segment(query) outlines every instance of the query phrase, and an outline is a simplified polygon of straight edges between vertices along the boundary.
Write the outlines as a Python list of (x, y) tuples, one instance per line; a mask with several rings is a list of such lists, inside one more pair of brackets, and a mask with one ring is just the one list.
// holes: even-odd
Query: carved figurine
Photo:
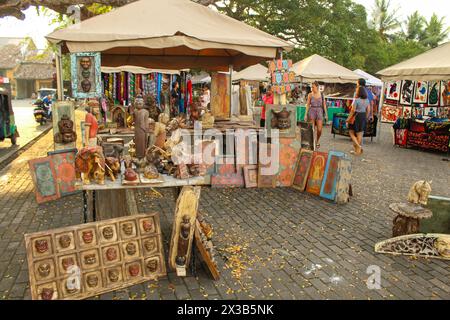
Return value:
[(69, 247), (71, 244), (71, 237), (68, 235), (62, 235), (59, 239), (59, 243), (61, 247), (61, 248), (65, 249)]
[(427, 205), (429, 195), (430, 195), (432, 188), (431, 190), (431, 185), (432, 181), (426, 182), (428, 181), (417, 181), (411, 188), (408, 195), (408, 201), (411, 203), (419, 204), (423, 205)]
[(150, 163), (145, 167), (144, 172), (144, 177), (148, 179), (155, 179), (159, 178), (160, 175), (156, 167), (156, 166), (151, 163)]
[(50, 274), (51, 268), (50, 264), (46, 263), (43, 263), (38, 266), (38, 272), (40, 276), (44, 278), (48, 276)]
[(130, 182), (134, 182), (138, 180), (138, 176), (136, 172), (131, 167), (126, 169), (124, 174), (125, 180)]
[(273, 110), (271, 110), (273, 118), (272, 119), (271, 124), (271, 128), (273, 129), (286, 130), (291, 128), (291, 123), (290, 119), (292, 111), (288, 111), (285, 106), (280, 112), (276, 112)]
[(158, 122), (159, 111), (157, 107), (155, 99), (153, 95), (147, 95), (145, 98), (145, 108), (147, 108), (149, 113), (149, 117), (156, 122), (157, 120)]
[(136, 148), (135, 148), (136, 146), (134, 142), (130, 142), (129, 147), (128, 153), (130, 156), (130, 157), (134, 158), (136, 155)]
[(160, 148), (163, 148), (166, 140), (167, 135), (166, 132), (166, 125), (162, 123), (158, 122), (156, 123), (155, 124), (155, 131), (154, 129), (155, 140), (154, 145)]
[(116, 179), (119, 175), (121, 170), (121, 166), (120, 161), (116, 158), (111, 157), (107, 157), (105, 160), (106, 174), (110, 177), (112, 181), (115, 181)]
[(55, 142), (58, 143), (66, 144), (71, 143), (76, 141), (77, 136), (75, 131), (74, 130), (74, 124), (72, 120), (67, 115), (63, 115), (58, 123), (59, 132), (55, 134)]
[(165, 113), (161, 113), (158, 117), (158, 122), (163, 124), (166, 125), (168, 124), (170, 120), (170, 116), (169, 115)]
[(199, 121), (200, 117), (200, 110), (201, 106), (199, 101), (193, 101), (193, 102), (191, 106), (190, 115), (190, 119), (193, 123), (197, 121)]
[(47, 240), (36, 240), (35, 243), (35, 247), (39, 254), (40, 253), (45, 253), (48, 249), (48, 244)]
[(189, 242), (190, 238), (191, 229), (190, 216), (187, 215), (183, 216), (182, 221), (180, 225), (180, 229), (177, 249), (176, 264), (179, 266), (185, 266), (187, 261), (186, 262), (186, 257), (188, 253)]
[(141, 98), (135, 98), (135, 107), (136, 109), (134, 113), (135, 125), (135, 136), (134, 140), (136, 145), (136, 156), (139, 160), (144, 157), (148, 146), (149, 133), (149, 113), (144, 107), (144, 100)]
[(79, 180), (81, 178), (81, 174), (83, 174), (83, 184), (90, 184), (92, 179), (99, 184), (104, 184), (105, 172), (105, 160), (103, 154), (100, 149), (96, 147), (94, 148), (84, 148), (79, 151), (76, 157), (75, 162), (76, 176)]

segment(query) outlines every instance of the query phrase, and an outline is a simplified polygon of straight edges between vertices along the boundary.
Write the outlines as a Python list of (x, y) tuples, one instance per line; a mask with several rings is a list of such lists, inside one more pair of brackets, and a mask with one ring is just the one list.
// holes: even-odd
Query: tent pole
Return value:
[(56, 62), (56, 66), (57, 86), (57, 94), (59, 102), (64, 100), (63, 77), (62, 58), (62, 56), (61, 43), (60, 45), (59, 43), (57, 47)]
[(233, 64), (230, 64), (229, 67), (229, 75), (230, 73), (229, 80), (229, 106), (230, 113), (229, 115), (231, 119), (232, 113), (232, 95), (233, 91), (232, 84), (233, 68)]
[(377, 137), (377, 142), (381, 141), (380, 140), (382, 124), (382, 107), (384, 103), (384, 95), (385, 87), (385, 83), (384, 80), (381, 89), (379, 105), (378, 110), (378, 128), (379, 126)]

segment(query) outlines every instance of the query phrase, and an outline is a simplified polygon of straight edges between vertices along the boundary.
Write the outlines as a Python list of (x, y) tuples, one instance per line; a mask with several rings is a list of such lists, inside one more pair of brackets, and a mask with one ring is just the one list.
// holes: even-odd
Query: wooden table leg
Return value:
[(83, 200), (83, 219), (84, 223), (87, 223), (88, 217), (88, 208), (87, 191), (82, 190)]

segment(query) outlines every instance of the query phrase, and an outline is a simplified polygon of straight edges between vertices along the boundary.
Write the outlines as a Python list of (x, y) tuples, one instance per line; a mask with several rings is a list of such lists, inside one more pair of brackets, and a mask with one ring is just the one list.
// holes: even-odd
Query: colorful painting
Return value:
[(328, 154), (323, 152), (314, 152), (309, 173), (308, 178), (306, 192), (319, 196), (325, 171), (326, 164), (327, 162)]
[(303, 192), (305, 190), (308, 176), (310, 170), (312, 158), (313, 156), (313, 151), (305, 149), (301, 149), (298, 161), (297, 162), (296, 169), (295, 173), (292, 187)]
[(52, 159), (54, 165), (58, 187), (61, 196), (71, 195), (77, 191), (75, 187), (76, 180), (75, 169), (75, 157), (78, 149), (72, 149), (70, 150), (64, 150), (60, 151), (50, 152), (48, 154)]
[(437, 81), (430, 81), (428, 87), (428, 106), (437, 106), (439, 105), (440, 91), (440, 83)]
[(222, 73), (213, 73), (211, 76), (211, 111), (216, 120), (230, 119), (231, 114), (230, 95), (231, 91), (230, 84), (230, 75)]
[(424, 108), (419, 105), (417, 105), (412, 108), (412, 115), (416, 118), (422, 118), (424, 116), (425, 108)]
[(426, 104), (428, 101), (428, 82), (426, 81), (417, 81), (415, 87), (415, 92), (413, 102), (415, 103), (422, 104)]
[(403, 107), (403, 112), (402, 116), (403, 118), (407, 118), (407, 119), (411, 118), (412, 114), (412, 107)]
[(424, 116), (426, 116), (432, 118), (436, 117), (437, 115), (437, 109), (439, 108), (435, 107), (434, 108), (432, 107), (426, 107), (428, 108), (424, 108)]
[(393, 106), (385, 104), (382, 108), (381, 113), (381, 121), (387, 123), (394, 123), (401, 114), (402, 110), (402, 107)]
[(408, 131), (408, 129), (396, 129), (395, 132), (395, 145), (406, 147), (407, 143)]
[(391, 100), (399, 101), (401, 88), (401, 81), (395, 81), (391, 82), (388, 82), (387, 84), (386, 99)]
[(35, 159), (28, 161), (30, 171), (35, 188), (35, 194), (37, 203), (44, 203), (50, 201), (55, 200), (60, 198), (60, 194), (57, 182), (56, 173), (54, 166), (52, 157), (47, 157), (43, 158)]
[(72, 86), (73, 97), (81, 99), (101, 97), (102, 93), (101, 69), (101, 57), (100, 53), (92, 52), (87, 53), (77, 53), (71, 54), (71, 64)]
[(334, 201), (336, 196), (336, 190), (338, 175), (338, 168), (339, 162), (341, 158), (345, 157), (345, 154), (343, 152), (331, 151), (328, 153), (328, 157), (324, 175), (324, 177), (320, 192), (320, 196), (327, 199)]
[(415, 83), (414, 81), (407, 80), (402, 82), (402, 87), (400, 99), (400, 104), (403, 105), (411, 106), (413, 99)]
[(279, 138), (279, 168), (277, 176), (277, 186), (282, 187), (288, 187), (292, 186), (296, 165), (301, 147), (300, 142), (300, 138), (299, 135), (297, 139), (291, 138)]
[(440, 84), (440, 106), (450, 106), (450, 81), (441, 81)]
[(351, 160), (345, 157), (346, 158), (341, 158), (338, 164), (338, 179), (336, 185), (336, 193), (335, 202), (339, 204), (344, 204), (349, 202), (350, 198), (351, 173), (352, 172), (351, 165)]

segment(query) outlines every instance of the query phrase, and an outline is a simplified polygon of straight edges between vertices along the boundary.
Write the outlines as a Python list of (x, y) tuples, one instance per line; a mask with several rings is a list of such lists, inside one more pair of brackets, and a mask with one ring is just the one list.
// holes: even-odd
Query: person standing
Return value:
[(350, 152), (360, 156), (363, 152), (362, 145), (363, 135), (366, 129), (367, 121), (367, 114), (370, 108), (370, 104), (367, 93), (366, 89), (362, 86), (358, 86), (354, 102), (352, 106), (352, 109), (346, 121), (349, 129), (349, 133), (353, 143), (353, 148), (355, 149)]
[(326, 102), (322, 94), (319, 89), (319, 84), (317, 81), (312, 84), (312, 92), (308, 94), (305, 116), (304, 120), (308, 121), (314, 125), (316, 130), (316, 147), (320, 149), (320, 139), (322, 134), (323, 126), (323, 121), (328, 122), (327, 109)]
[(178, 115), (179, 113), (180, 99), (180, 95), (179, 82), (177, 81), (175, 81), (173, 85), (173, 88), (171, 92), (171, 98), (172, 104), (171, 102), (172, 108), (172, 115), (173, 117)]
[(201, 105), (203, 111), (204, 109), (205, 113), (210, 107), (210, 91), (208, 85), (205, 85), (203, 89), (203, 92), (201, 98)]
[(266, 93), (263, 97), (263, 101), (261, 119), (261, 127), (265, 127), (266, 115), (266, 105), (274, 104), (274, 97), (271, 86), (268, 86)]

